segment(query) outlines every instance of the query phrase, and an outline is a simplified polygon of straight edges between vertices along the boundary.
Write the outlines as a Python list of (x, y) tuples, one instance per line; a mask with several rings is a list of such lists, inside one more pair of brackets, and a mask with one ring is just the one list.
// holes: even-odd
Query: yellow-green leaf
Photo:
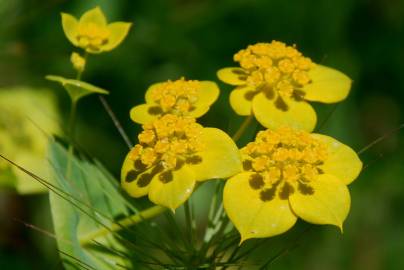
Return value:
[(263, 201), (260, 197), (260, 191), (252, 188), (248, 182), (252, 173), (242, 173), (233, 177), (227, 181), (224, 190), (223, 201), (225, 210), (230, 219), (241, 235), (241, 242), (250, 238), (258, 238), (269, 237), (281, 234), (290, 229), (295, 223), (297, 218), (291, 210), (289, 204), (288, 200), (282, 200), (276, 196), (271, 200)]
[(357, 178), (362, 168), (362, 163), (355, 151), (346, 145), (329, 136), (318, 134), (312, 134), (312, 136), (324, 143), (326, 145), (328, 152), (327, 158), (324, 163), (320, 168), (327, 174), (331, 174), (337, 177), (345, 184), (348, 185)]
[(312, 82), (303, 87), (303, 90), (305, 93), (304, 99), (312, 101), (317, 101), (325, 103), (333, 103), (338, 102), (346, 98), (351, 88), (352, 80), (347, 76), (341, 72), (337, 70), (324, 66), (316, 64), (318, 65), (309, 71), (309, 75)]
[(163, 172), (154, 176), (149, 189), (149, 198), (153, 203), (167, 207), (173, 211), (186, 201), (191, 195), (195, 185), (195, 176), (194, 172), (185, 165), (181, 169), (177, 170)]
[(233, 140), (224, 132), (216, 128), (204, 128), (201, 138), (201, 141), (204, 145), (204, 150), (196, 154), (201, 160), (195, 164), (190, 163), (189, 166), (194, 172), (197, 181), (209, 180), (215, 178), (227, 178), (239, 173), (242, 169), (239, 151)]
[(289, 197), (289, 201), (294, 213), (307, 222), (317, 224), (328, 224), (338, 226), (342, 230), (343, 223), (349, 213), (350, 205), (350, 195), (348, 189), (344, 183), (333, 175), (323, 174), (318, 177), (315, 181), (311, 181), (310, 185), (315, 192), (311, 194), (303, 194), (299, 192), (295, 192)]
[(245, 85), (246, 83), (246, 72), (244, 69), (236, 67), (227, 67), (229, 68), (224, 68), (219, 70), (217, 73), (218, 78), (222, 81), (228, 84), (233, 85)]
[(283, 110), (276, 106), (276, 100), (269, 100), (262, 92), (254, 97), (252, 106), (254, 114), (258, 122), (269, 129), (275, 130), (283, 126), (288, 126), (297, 129), (305, 130), (309, 132), (313, 130), (315, 127), (317, 119), (316, 113), (310, 104), (304, 101), (296, 101), (290, 98), (283, 98), (283, 101), (287, 109)]

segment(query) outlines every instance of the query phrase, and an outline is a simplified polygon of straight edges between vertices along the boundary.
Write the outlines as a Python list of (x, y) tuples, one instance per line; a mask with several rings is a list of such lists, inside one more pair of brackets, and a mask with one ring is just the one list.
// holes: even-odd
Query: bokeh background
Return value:
[[(316, 62), (336, 68), (349, 75), (355, 81), (349, 98), (337, 106), (316, 105), (322, 132), (333, 136), (359, 150), (404, 122), (404, 2), (400, 0), (196, 0), (126, 0), (83, 1), (43, 0), (0, 0), (0, 93), (9, 93), (22, 88), (38, 93), (52, 93), (60, 114), (61, 131), (67, 128), (68, 97), (61, 88), (43, 79), (46, 74), (57, 74), (68, 77), (75, 76), (68, 59), (73, 48), (64, 36), (60, 21), (60, 12), (68, 12), (78, 16), (88, 9), (100, 4), (110, 21), (121, 20), (133, 22), (134, 26), (126, 40), (115, 51), (90, 57), (83, 79), (112, 92), (107, 99), (133, 141), (140, 127), (130, 122), (128, 112), (132, 106), (142, 103), (145, 89), (152, 83), (184, 76), (191, 79), (217, 80), (215, 73), (219, 68), (232, 65), (232, 55), (240, 49), (257, 42), (269, 42), (274, 39), (297, 45), (300, 50)], [(297, 246), (273, 263), (273, 269), (404, 269), (404, 155), (403, 132), (393, 134), (361, 155), (365, 168), (358, 180), (351, 185), (352, 209), (346, 223), (343, 235), (330, 226), (315, 227), (299, 238)], [(23, 221), (51, 231), (47, 195), (17, 195), (10, 184), (0, 190), (0, 269), (61, 269), (53, 238), (22, 225)], [(120, 165), (127, 150), (126, 146), (96, 97), (90, 97), (81, 101), (78, 113), (78, 142), (86, 152), (102, 161), (115, 175), (119, 174)], [(219, 82), (222, 92), (219, 100), (201, 120), (204, 124), (232, 130), (242, 119), (233, 115), (227, 101), (230, 87)], [(291, 245), (291, 239), (276, 237), (275, 244), (256, 251), (265, 254), (274, 254), (280, 246)], [(18, 104), (20, 99), (16, 97), (7, 102)], [(0, 135), (0, 153), (5, 143)]]

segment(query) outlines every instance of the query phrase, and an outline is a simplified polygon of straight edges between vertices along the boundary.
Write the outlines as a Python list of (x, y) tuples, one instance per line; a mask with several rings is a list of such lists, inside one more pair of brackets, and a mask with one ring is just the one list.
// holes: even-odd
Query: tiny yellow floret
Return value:
[[(202, 128), (193, 118), (184, 118), (169, 114), (168, 114), (155, 121), (154, 121), (152, 125), (144, 125), (145, 130), (139, 134), (138, 138), (140, 144), (136, 145), (132, 153), (131, 158), (134, 160), (140, 159), (145, 166), (150, 167), (156, 163), (161, 161), (165, 169), (174, 169), (179, 159), (182, 163), (188, 156), (190, 156), (196, 152), (203, 150), (204, 146), (198, 142), (198, 138), (201, 136)], [(137, 150), (142, 147), (142, 151)]]
[(304, 181), (314, 181), (319, 173), (319, 167), (327, 157), (327, 152), (324, 144), (311, 137), (309, 133), (302, 131), (296, 131), (289, 128), (285, 127), (274, 131), (268, 130), (259, 132), (256, 141), (249, 143), (248, 146), (241, 150), (244, 156), (248, 156), (248, 160), (252, 161), (252, 167), (253, 171), (263, 173), (263, 178), (270, 182), (268, 183), (273, 185), (273, 177), (268, 177), (268, 173), (274, 174), (279, 171), (282, 176), (282, 181)]
[(183, 78), (175, 81), (170, 81), (163, 83), (152, 89), (150, 95), (152, 99), (155, 103), (159, 104), (162, 110), (166, 113), (171, 113), (183, 115), (189, 112), (194, 108), (193, 104), (198, 100), (197, 92), (200, 87), (200, 82), (195, 80), (186, 80)]
[(198, 118), (207, 112), (212, 104), (215, 102), (219, 94), (219, 89), (215, 83), (209, 81), (187, 80), (183, 77), (177, 80), (161, 82), (151, 85), (145, 94), (146, 104), (138, 105), (132, 108), (130, 114), (133, 121), (142, 124), (152, 121), (164, 115), (169, 114), (188, 117)]
[[(306, 75), (308, 77), (307, 72), (316, 65), (310, 60), (312, 59), (303, 56), (294, 46), (290, 46), (278, 41), (273, 41), (270, 43), (260, 43), (253, 45), (251, 45), (235, 54), (234, 61), (239, 62), (241, 67), (251, 72), (246, 79), (247, 85), (251, 85), (255, 86), (266, 83), (277, 92), (280, 92), (282, 96), (291, 97), (292, 95), (294, 85), (298, 85), (301, 87), (309, 83), (309, 80), (300, 80), (298, 79)], [(294, 72), (299, 72), (300, 76), (293, 76)], [(287, 85), (287, 89), (285, 91), (285, 85)]]

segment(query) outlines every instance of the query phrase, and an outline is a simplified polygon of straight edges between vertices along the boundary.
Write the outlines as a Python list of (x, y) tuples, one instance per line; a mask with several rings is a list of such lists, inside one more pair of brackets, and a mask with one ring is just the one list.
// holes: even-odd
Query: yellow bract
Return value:
[(83, 49), (89, 53), (99, 53), (109, 51), (118, 46), (124, 39), (126, 37), (131, 26), (131, 23), (121, 22), (116, 22), (109, 24), (107, 22), (105, 16), (100, 8), (96, 7), (84, 13), (78, 21), (74, 16), (66, 13), (62, 13), (62, 25), (66, 36), (72, 44)]
[(219, 89), (215, 83), (208, 81), (186, 80), (183, 78), (175, 81), (169, 81), (155, 84), (150, 87), (145, 94), (146, 104), (135, 106), (130, 113), (131, 119), (135, 122), (142, 124), (152, 121), (165, 114), (172, 114), (182, 116), (189, 116), (197, 118), (206, 113), (219, 96)]
[(230, 104), (238, 115), (249, 115), (253, 113), (261, 124), (267, 128), (274, 129), (286, 125), (312, 132), (316, 123), (316, 116), (314, 111), (306, 101), (318, 101), (328, 103), (333, 103), (345, 99), (349, 92), (352, 81), (344, 74), (336, 70), (313, 63), (309, 58), (305, 57), (293, 46), (288, 46), (281, 42), (273, 41), (269, 43), (260, 43), (251, 45), (234, 55), (234, 60), (239, 63), (240, 67), (220, 69), (217, 74), (220, 80), (237, 87), (230, 96)]
[(140, 197), (148, 194), (151, 201), (157, 204), (162, 205), (174, 210), (189, 198), (197, 181), (203, 181), (215, 178), (224, 178), (229, 177), (241, 171), (241, 162), (237, 147), (230, 137), (221, 130), (214, 128), (205, 128), (195, 122), (195, 118), (178, 116), (171, 114), (166, 114), (153, 121), (143, 125), (143, 131), (138, 135), (139, 143), (128, 154), (123, 164), (121, 180), (123, 188), (133, 197)]
[(292, 227), (298, 217), (315, 224), (332, 224), (341, 228), (350, 208), (350, 196), (346, 185), (354, 180), (358, 175), (362, 167), (362, 164), (355, 152), (347, 146), (327, 136), (309, 133), (288, 127), (284, 127), (274, 131), (268, 130), (259, 132), (255, 141), (248, 144), (241, 150), (244, 172), (233, 177), (227, 181), (224, 191), (224, 207), (229, 217), (239, 231), (243, 240), (250, 238), (268, 237), (282, 233)]

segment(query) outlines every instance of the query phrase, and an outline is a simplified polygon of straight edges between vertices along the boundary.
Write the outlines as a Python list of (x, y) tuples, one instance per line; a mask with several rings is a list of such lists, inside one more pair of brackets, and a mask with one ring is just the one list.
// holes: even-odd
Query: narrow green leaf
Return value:
[[(129, 266), (128, 260), (122, 256), (116, 255), (120, 253), (124, 254), (127, 252), (126, 248), (116, 240), (112, 234), (96, 238), (97, 244), (82, 246), (79, 240), (94, 231), (103, 227), (102, 224), (108, 227), (113, 223), (115, 217), (129, 214), (126, 207), (123, 203), (118, 190), (110, 184), (107, 176), (93, 164), (87, 161), (74, 158), (71, 163), (71, 176), (68, 180), (64, 177), (67, 167), (68, 151), (56, 142), (50, 142), (50, 148), (49, 158), (54, 170), (52, 179), (55, 185), (66, 193), (80, 200), (84, 204), (93, 206), (91, 209), (86, 208), (86, 213), (77, 209), (73, 203), (74, 199), (66, 200), (60, 195), (53, 192), (49, 193), (51, 206), (52, 216), (59, 249), (96, 269), (104, 270), (117, 269), (117, 265)], [(64, 265), (66, 269), (75, 269), (71, 262)], [(106, 248), (99, 249), (100, 244)], [(104, 196), (106, 191), (109, 196)], [(119, 252), (111, 252), (111, 250), (117, 251)]]

